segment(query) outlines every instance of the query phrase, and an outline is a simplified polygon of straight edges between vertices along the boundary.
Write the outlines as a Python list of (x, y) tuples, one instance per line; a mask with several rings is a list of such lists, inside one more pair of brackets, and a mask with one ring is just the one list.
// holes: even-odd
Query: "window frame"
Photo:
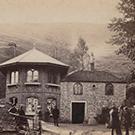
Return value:
[[(75, 84), (74, 82), (73, 89), (73, 95), (83, 95), (83, 87), (82, 83), (78, 82), (76, 82)], [(81, 90), (78, 90), (77, 88), (80, 87), (79, 89)]]
[[(106, 83), (105, 86), (105, 95), (108, 96), (113, 96), (114, 94), (114, 85), (110, 82), (108, 83)], [(110, 88), (108, 88), (109, 86)], [(111, 86), (112, 87), (110, 87), (110, 86)]]
[[(27, 71), (26, 78), (26, 82), (29, 83), (39, 83), (39, 70), (32, 68), (28, 70)], [(38, 77), (37, 78), (37, 79), (34, 78)], [(31, 76), (30, 74), (31, 72)], [(37, 73), (37, 74), (36, 75), (36, 73)]]
[(17, 70), (13, 70), (15, 71), (11, 71), (10, 74), (10, 78), (9, 83), (12, 85), (20, 83), (19, 82), (19, 71)]
[[(39, 104), (39, 98), (32, 96), (28, 97), (26, 99), (26, 114), (31, 115), (35, 115), (37, 110), (37, 108)], [(28, 99), (31, 99), (32, 103), (31, 101), (31, 107), (33, 107), (34, 103), (34, 102), (32, 101), (37, 100), (38, 104), (37, 102), (37, 107), (36, 105), (34, 106), (35, 110), (30, 112), (27, 110), (29, 109), (28, 106), (29, 104)], [(36, 107), (35, 108), (35, 106), (36, 106)], [(32, 111), (32, 108), (31, 109)]]
[[(56, 105), (57, 107), (57, 99), (54, 97), (48, 97), (46, 101), (47, 105), (46, 108), (49, 113), (52, 114), (52, 108), (53, 110)], [(55, 102), (55, 104), (52, 103)], [(50, 99), (50, 103), (49, 101)]]

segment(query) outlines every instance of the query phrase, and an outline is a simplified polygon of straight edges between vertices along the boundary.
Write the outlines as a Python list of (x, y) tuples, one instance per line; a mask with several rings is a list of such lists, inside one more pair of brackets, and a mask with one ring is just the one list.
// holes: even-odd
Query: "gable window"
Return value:
[(107, 83), (105, 86), (105, 95), (114, 95), (114, 87), (112, 83)]
[(17, 71), (12, 71), (10, 75), (10, 82), (11, 84), (15, 84), (19, 82), (19, 72)]
[(33, 69), (29, 70), (27, 72), (27, 82), (38, 82), (39, 80), (39, 74), (37, 70)]
[(82, 95), (83, 93), (83, 85), (80, 83), (75, 83), (73, 87), (73, 94), (76, 95)]
[(57, 84), (58, 83), (57, 80), (57, 74), (53, 72), (48, 72), (48, 83)]

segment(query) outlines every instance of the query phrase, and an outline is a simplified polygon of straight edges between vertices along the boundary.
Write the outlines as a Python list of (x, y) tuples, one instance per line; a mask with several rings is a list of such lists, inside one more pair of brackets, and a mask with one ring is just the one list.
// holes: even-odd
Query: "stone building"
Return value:
[(110, 107), (115, 104), (115, 105), (119, 106), (123, 101), (126, 97), (126, 83), (125, 81), (118, 78), (114, 75), (108, 72), (104, 71), (99, 71), (95, 70), (94, 65), (94, 63), (91, 63), (91, 71), (81, 71), (83, 70), (73, 72), (67, 75), (61, 84), (61, 100), (60, 104), (61, 112), (61, 120), (66, 121), (64, 122), (81, 123), (87, 122), (85, 123), (93, 124), (96, 122), (94, 118), (97, 114), (100, 114), (103, 107)]
[(0, 65), (0, 69), (2, 72), (6, 77), (6, 100), (11, 102), (15, 104), (21, 104), (25, 105), (26, 113), (29, 114), (33, 115), (36, 111), (37, 107), (40, 106), (42, 107), (43, 119), (45, 119), (45, 113), (51, 110), (49, 109), (55, 105), (59, 108), (60, 106), (60, 84), (61, 80), (67, 73), (68, 69), (68, 65), (65, 64), (45, 54), (34, 48), (33, 49), (23, 54), (13, 58), (1, 64)]

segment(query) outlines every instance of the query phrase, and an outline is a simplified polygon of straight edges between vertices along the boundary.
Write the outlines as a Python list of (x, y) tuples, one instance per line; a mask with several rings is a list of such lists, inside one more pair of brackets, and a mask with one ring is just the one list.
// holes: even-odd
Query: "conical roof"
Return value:
[(57, 60), (56, 59), (49, 56), (40, 51), (35, 48), (32, 49), (18, 56), (4, 62), (0, 64), (0, 68), (1, 67), (9, 65), (11, 65), (25, 63), (30, 63), (45, 64), (54, 64), (56, 65), (68, 67), (69, 66)]

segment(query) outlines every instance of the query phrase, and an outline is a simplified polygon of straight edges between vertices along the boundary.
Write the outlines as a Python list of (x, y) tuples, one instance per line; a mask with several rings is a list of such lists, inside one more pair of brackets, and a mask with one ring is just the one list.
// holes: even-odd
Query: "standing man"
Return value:
[(59, 109), (57, 107), (56, 105), (52, 111), (54, 121), (54, 125), (59, 126), (58, 124), (59, 114)]
[(13, 106), (8, 110), (9, 114), (13, 116), (15, 121), (15, 127), (17, 130), (17, 128), (19, 124), (19, 117), (18, 108), (16, 108), (16, 104), (13, 104), (11, 103), (9, 104)]
[(7, 111), (11, 114), (17, 114), (18, 112), (18, 111), (15, 105), (14, 104), (10, 104), (13, 106)]
[(125, 135), (129, 135), (129, 129), (131, 126), (131, 114), (128, 108), (129, 107), (124, 107), (123, 118), (123, 124), (126, 131)]
[(19, 125), (20, 129), (23, 129), (25, 125), (25, 128), (28, 128), (28, 122), (26, 117), (25, 112), (23, 108), (23, 105), (20, 105), (20, 107), (18, 111), (19, 115)]
[(116, 135), (122, 135), (120, 126), (120, 122), (118, 112), (118, 110), (114, 105), (110, 112), (110, 120), (112, 129), (111, 134), (112, 135), (114, 135), (114, 129), (116, 131)]

